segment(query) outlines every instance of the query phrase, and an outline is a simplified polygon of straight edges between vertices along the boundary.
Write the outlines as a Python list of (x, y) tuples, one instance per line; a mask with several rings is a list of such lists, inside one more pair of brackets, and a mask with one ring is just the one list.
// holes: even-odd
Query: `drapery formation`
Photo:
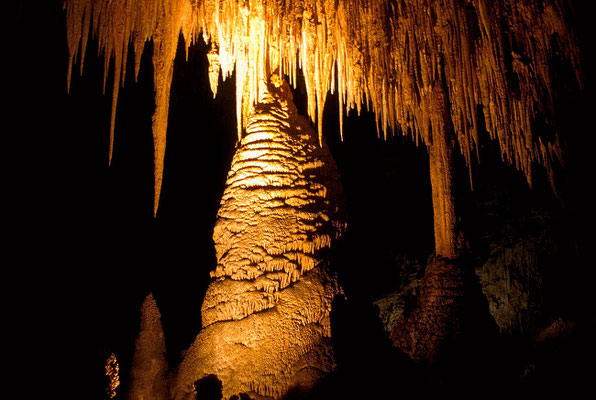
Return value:
[(418, 142), (432, 144), (432, 131), (445, 122), (432, 110), (436, 107), (435, 86), (444, 86), (450, 109), (450, 120), (462, 154), (469, 165), (477, 149), (481, 114), (492, 138), (498, 141), (503, 159), (525, 173), (530, 184), (532, 163), (542, 164), (552, 178), (553, 160), (561, 158), (562, 145), (557, 136), (547, 139), (531, 134), (536, 115), (548, 121), (554, 117), (553, 68), (551, 58), (558, 55), (580, 78), (579, 56), (573, 35), (565, 19), (568, 8), (566, 0), (354, 0), (350, 1), (314, 0), (65, 0), (71, 65), (79, 52), (83, 61), (89, 32), (97, 37), (100, 50), (105, 52), (105, 77), (111, 56), (115, 61), (111, 137), (113, 142), (114, 120), (119, 85), (123, 82), (129, 42), (133, 44), (135, 69), (138, 73), (144, 42), (152, 38), (156, 108), (153, 119), (153, 132), (155, 147), (155, 212), (158, 205), (163, 170), (170, 84), (173, 70), (173, 61), (180, 33), (189, 47), (201, 35), (212, 45), (209, 53), (211, 86), (215, 96), (219, 73), (226, 80), (235, 70), (238, 137), (242, 137), (247, 117), (261, 92), (259, 81), (277, 69), (295, 85), (299, 66), (302, 70), (307, 90), (309, 118), (317, 122), (319, 137), (322, 133), (322, 116), (327, 93), (337, 90), (341, 114), (366, 106), (375, 112), (379, 133), (397, 132), (410, 135)]

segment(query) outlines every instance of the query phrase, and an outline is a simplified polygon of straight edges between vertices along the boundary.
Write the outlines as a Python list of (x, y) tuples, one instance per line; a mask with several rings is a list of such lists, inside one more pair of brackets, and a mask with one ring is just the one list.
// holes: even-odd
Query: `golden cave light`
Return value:
[[(256, 398), (281, 398), (292, 386), (310, 387), (321, 376), (335, 368), (329, 318), (333, 298), (342, 293), (330, 264), (331, 249), (346, 227), (339, 174), (323, 138), (323, 112), (328, 93), (336, 92), (340, 110), (339, 131), (343, 137), (343, 115), (353, 109), (370, 108), (375, 114), (378, 135), (404, 134), (429, 147), (436, 254), (452, 260), (458, 255), (452, 188), (452, 158), (457, 144), (468, 166), (477, 155), (480, 125), (485, 124), (492, 139), (498, 142), (503, 159), (524, 173), (531, 184), (532, 164), (541, 164), (552, 179), (554, 164), (563, 159), (560, 137), (549, 140), (533, 135), (532, 124), (539, 114), (552, 123), (555, 98), (551, 58), (558, 55), (572, 70), (581, 85), (579, 54), (573, 34), (565, 19), (569, 7), (565, 0), (349, 0), (65, 0), (70, 54), (68, 82), (78, 57), (81, 71), (90, 33), (96, 37), (104, 57), (104, 88), (111, 58), (115, 60), (109, 154), (112, 158), (118, 90), (124, 81), (130, 42), (134, 49), (134, 70), (137, 77), (146, 40), (153, 40), (153, 76), (156, 105), (152, 121), (155, 175), (154, 210), (157, 214), (162, 182), (170, 93), (176, 51), (181, 34), (187, 48), (201, 37), (209, 46), (209, 83), (215, 97), (220, 74), (224, 80), (235, 74), (237, 135), (239, 144), (229, 172), (214, 231), (217, 262), (202, 308), (202, 329), (172, 378), (168, 378), (161, 322), (153, 297), (147, 299), (142, 310), (142, 330), (138, 340), (130, 393), (131, 399), (192, 399), (195, 381), (213, 373), (222, 380), (225, 397), (244, 392)], [(305, 80), (308, 120), (296, 112), (289, 85), (297, 85), (299, 67)], [(435, 265), (439, 275), (451, 276), (450, 262)], [(165, 382), (152, 392), (148, 387), (157, 379)]]

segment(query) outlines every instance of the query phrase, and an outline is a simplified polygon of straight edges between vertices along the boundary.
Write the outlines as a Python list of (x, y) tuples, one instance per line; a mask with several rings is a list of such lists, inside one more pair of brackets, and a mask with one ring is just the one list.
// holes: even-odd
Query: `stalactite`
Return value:
[[(552, 120), (555, 95), (552, 89), (553, 71), (549, 60), (556, 52), (575, 72), (580, 83), (579, 56), (574, 37), (565, 19), (568, 7), (566, 0), (436, 0), (405, 0), (396, 2), (380, 0), (337, 1), (333, 0), (262, 0), (249, 2), (238, 0), (109, 0), (66, 0), (68, 35), (71, 65), (78, 54), (84, 56), (89, 31), (96, 35), (107, 59), (115, 58), (115, 77), (124, 79), (127, 45), (132, 39), (135, 51), (135, 69), (137, 73), (144, 41), (152, 38), (158, 45), (153, 56), (157, 106), (154, 118), (156, 204), (159, 198), (167, 122), (167, 111), (173, 59), (179, 32), (183, 33), (188, 47), (201, 31), (204, 38), (216, 44), (210, 53), (210, 83), (215, 94), (217, 84), (216, 73), (220, 71), (224, 80), (236, 70), (236, 90), (238, 137), (242, 138), (248, 114), (260, 95), (259, 83), (268, 71), (281, 70), (295, 85), (297, 64), (302, 68), (308, 100), (308, 114), (322, 135), (322, 118), (327, 92), (337, 90), (342, 115), (355, 108), (359, 113), (362, 106), (370, 107), (375, 113), (379, 130), (412, 134), (417, 142), (430, 143), (430, 126), (434, 125), (432, 88), (438, 77), (444, 81), (450, 105), (450, 117), (462, 154), (469, 165), (478, 145), (477, 109), (481, 105), (486, 125), (492, 138), (498, 141), (504, 159), (525, 173), (529, 183), (534, 162), (543, 165), (551, 177), (554, 160), (561, 158), (562, 146), (559, 140), (545, 141), (532, 135), (532, 123), (538, 113)], [(113, 94), (117, 97), (117, 82)], [(70, 80), (72, 64), (67, 75)]]

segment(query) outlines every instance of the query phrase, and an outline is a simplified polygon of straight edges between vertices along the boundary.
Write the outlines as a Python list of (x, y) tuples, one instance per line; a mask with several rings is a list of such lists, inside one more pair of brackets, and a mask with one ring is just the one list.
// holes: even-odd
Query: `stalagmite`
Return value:
[(165, 339), (161, 322), (161, 316), (152, 294), (148, 294), (141, 308), (140, 327), (139, 335), (135, 343), (135, 350), (132, 362), (131, 375), (131, 381), (128, 396), (129, 400), (167, 400), (169, 395), (168, 388), (168, 365), (166, 357)]
[(449, 118), (448, 101), (440, 80), (433, 89), (433, 94), (435, 98), (435, 104), (433, 112), (432, 142), (428, 147), (434, 219), (435, 251), (437, 256), (452, 258), (457, 256), (456, 222), (455, 208), (453, 190), (453, 167), (453, 137)]
[(222, 381), (224, 398), (244, 392), (255, 398), (279, 398), (291, 388), (298, 385), (308, 388), (323, 374), (333, 370), (334, 361), (331, 343), (330, 313), (332, 301), (341, 291), (329, 265), (329, 253), (332, 244), (345, 228), (338, 171), (326, 145), (319, 146), (318, 137), (305, 118), (297, 114), (288, 84), (273, 74), (248, 120), (246, 132), (233, 159), (213, 234), (218, 262), (202, 306), (202, 330), (181, 363), (174, 389), (175, 399), (191, 399), (194, 382), (212, 373)]
[(396, 345), (416, 361), (431, 364), (437, 361), (438, 357), (450, 338), (454, 338), (463, 331), (462, 313), (464, 290), (464, 277), (461, 266), (456, 262), (445, 259), (440, 259), (428, 265), (421, 283), (420, 293), (417, 299), (417, 307), (413, 309), (409, 315), (402, 315), (391, 331), (391, 337)]

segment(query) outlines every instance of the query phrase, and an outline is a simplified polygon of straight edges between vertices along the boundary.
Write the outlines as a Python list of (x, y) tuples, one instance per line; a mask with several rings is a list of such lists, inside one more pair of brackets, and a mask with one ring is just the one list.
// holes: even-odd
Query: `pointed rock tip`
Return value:
[(153, 296), (152, 292), (150, 292), (145, 298), (142, 305), (141, 310), (142, 308), (142, 312), (146, 312), (151, 309), (158, 310), (159, 313), (159, 310), (157, 304)]

